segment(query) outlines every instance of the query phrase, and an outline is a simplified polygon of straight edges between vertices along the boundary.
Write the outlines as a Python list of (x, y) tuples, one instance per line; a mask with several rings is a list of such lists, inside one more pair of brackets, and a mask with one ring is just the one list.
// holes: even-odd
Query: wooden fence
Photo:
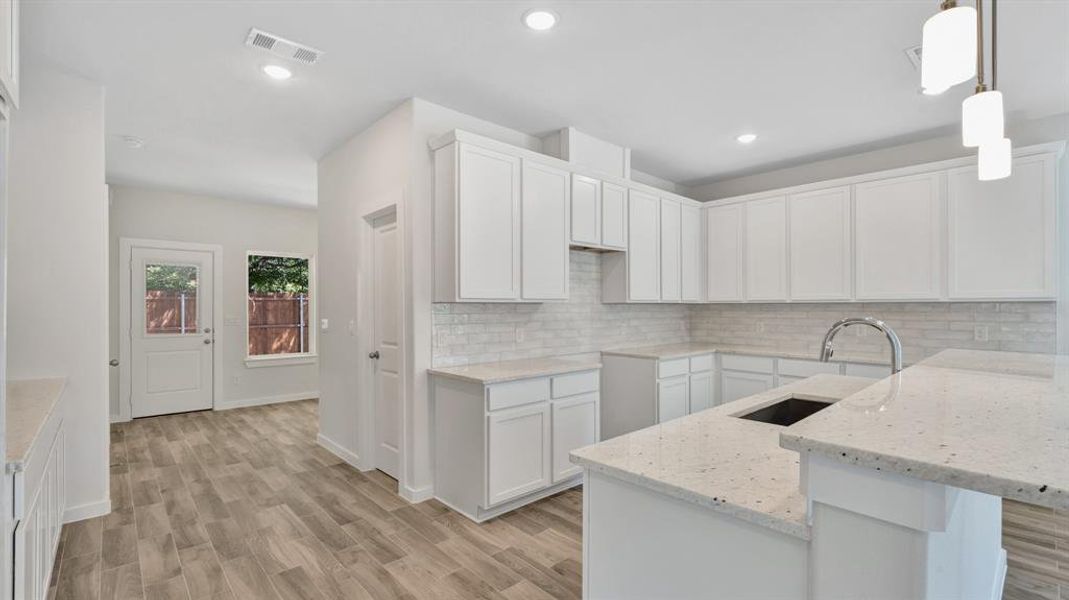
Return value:
[[(248, 349), (249, 355), (300, 353), (310, 351), (310, 303), (306, 295), (282, 293), (262, 293), (248, 295)], [(155, 290), (146, 292), (145, 304), (147, 334), (170, 334), (197, 333), (197, 294), (187, 294)]]

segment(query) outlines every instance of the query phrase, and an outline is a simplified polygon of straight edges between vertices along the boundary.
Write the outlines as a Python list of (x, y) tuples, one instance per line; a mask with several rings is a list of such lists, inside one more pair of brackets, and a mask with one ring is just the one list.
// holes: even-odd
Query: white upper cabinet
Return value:
[(627, 271), (628, 301), (651, 302), (660, 301), (660, 219), (661, 203), (658, 197), (631, 188), (629, 193)]
[(681, 208), (681, 294), (683, 302), (699, 302), (702, 298), (702, 291), (703, 271), (702, 266), (701, 211), (697, 204), (684, 202)]
[(627, 188), (603, 181), (601, 189), (601, 243), (603, 247), (622, 250), (626, 250), (627, 246)]
[(525, 159), (523, 165), (521, 204), (521, 230), (522, 298), (529, 300), (564, 300), (568, 298), (569, 253), (568, 242), (568, 215), (570, 174), (564, 170)]
[(601, 245), (601, 208), (602, 196), (601, 187), (602, 183), (596, 179), (577, 174), (572, 176), (571, 221), (571, 243), (578, 245)]
[(803, 301), (822, 300), (850, 300), (852, 296), (851, 194), (849, 185), (792, 195), (788, 197), (789, 225), (790, 299)]
[(462, 300), (511, 300), (519, 298), (520, 288), (520, 158), (462, 143), (459, 149), (459, 161), (457, 195), (457, 220), (459, 284), (458, 297)]
[(746, 300), (778, 301), (787, 299), (787, 237), (786, 199), (782, 196), (750, 201), (745, 204), (745, 278)]
[(668, 302), (679, 302), (681, 298), (681, 204), (679, 200), (664, 198), (660, 199), (660, 254), (661, 300)]
[(19, 71), (19, 0), (0, 0), (0, 94), (6, 107), (18, 107)]
[(1009, 298), (1055, 298), (1056, 241), (1055, 162), (1051, 154), (1016, 159), (1010, 178), (986, 182), (978, 181), (976, 168), (970, 167), (950, 170), (947, 175), (948, 203), (948, 296), (952, 299)]
[(741, 301), (743, 297), (742, 264), (743, 222), (743, 204), (730, 204), (718, 206), (708, 206), (704, 208), (706, 223), (706, 299), (713, 302), (720, 301)]
[(855, 186), (855, 272), (856, 300), (873, 300), (939, 299), (942, 295), (942, 257), (944, 204), (942, 190), (943, 173), (929, 173), (862, 183)]

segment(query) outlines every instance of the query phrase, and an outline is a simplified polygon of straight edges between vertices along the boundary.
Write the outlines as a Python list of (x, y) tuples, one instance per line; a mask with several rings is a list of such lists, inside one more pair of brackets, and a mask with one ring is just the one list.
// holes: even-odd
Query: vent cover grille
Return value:
[(264, 50), (276, 56), (306, 64), (315, 64), (322, 58), (323, 52), (313, 48), (252, 27), (249, 32), (245, 42), (247, 46)]

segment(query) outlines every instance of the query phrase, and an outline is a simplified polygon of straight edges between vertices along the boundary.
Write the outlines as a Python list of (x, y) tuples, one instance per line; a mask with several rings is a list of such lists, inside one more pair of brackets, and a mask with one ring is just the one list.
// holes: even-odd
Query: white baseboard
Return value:
[(399, 495), (411, 503), (419, 503), (434, 497), (434, 491), (433, 486), (425, 486), (421, 488), (412, 488), (406, 485), (407, 486), (400, 486)]
[(64, 523), (69, 523), (109, 514), (111, 511), (111, 502), (109, 498), (108, 500), (99, 501), (68, 508), (64, 511), (63, 519)]
[(220, 400), (215, 402), (214, 406), (214, 410), (227, 410), (237, 408), (265, 405), (311, 399), (319, 398), (319, 391), (304, 392), (244, 399), (232, 400)]
[(317, 443), (324, 448), (354, 468), (361, 470), (360, 460), (358, 455), (354, 452), (350, 451), (321, 433), (317, 434)]
[(125, 422), (132, 420), (133, 419), (116, 414), (110, 414), (110, 423), (114, 423)]

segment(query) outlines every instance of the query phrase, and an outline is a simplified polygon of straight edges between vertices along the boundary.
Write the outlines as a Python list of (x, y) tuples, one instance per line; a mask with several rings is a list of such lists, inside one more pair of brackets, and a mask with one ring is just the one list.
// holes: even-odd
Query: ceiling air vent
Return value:
[(921, 69), (922, 59), (922, 45), (918, 45), (905, 49), (904, 52), (908, 59), (915, 69), (919, 71)]
[(247, 46), (261, 49), (279, 57), (296, 61), (306, 64), (315, 64), (322, 57), (323, 52), (313, 48), (252, 27), (249, 32), (245, 42)]

